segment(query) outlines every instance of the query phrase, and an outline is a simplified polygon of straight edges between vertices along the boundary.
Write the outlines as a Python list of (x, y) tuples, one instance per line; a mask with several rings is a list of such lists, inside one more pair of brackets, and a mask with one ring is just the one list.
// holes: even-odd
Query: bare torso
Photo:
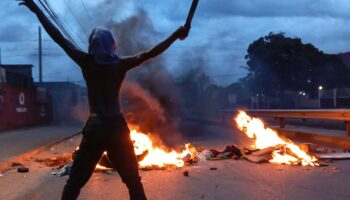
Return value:
[(68, 56), (80, 66), (85, 80), (87, 84), (90, 109), (91, 113), (107, 116), (118, 114), (121, 112), (119, 100), (119, 92), (127, 71), (140, 65), (159, 55), (169, 48), (171, 44), (180, 38), (185, 39), (189, 33), (189, 29), (182, 26), (179, 28), (166, 39), (147, 51), (143, 51), (135, 55), (123, 57), (113, 64), (99, 64), (94, 60), (92, 55), (87, 54), (78, 48), (70, 41), (66, 39), (57, 27), (53, 24), (33, 1), (26, 1), (21, 3), (30, 8), (37, 16), (42, 25), (53, 40), (66, 52)]
[(87, 59), (83, 62), (81, 67), (83, 75), (87, 85), (89, 102), (90, 112), (100, 115), (107, 116), (118, 114), (121, 112), (120, 105), (119, 96), (121, 85), (126, 75), (126, 71), (124, 67), (122, 62), (114, 64), (106, 65), (97, 64), (92, 58), (87, 55)]

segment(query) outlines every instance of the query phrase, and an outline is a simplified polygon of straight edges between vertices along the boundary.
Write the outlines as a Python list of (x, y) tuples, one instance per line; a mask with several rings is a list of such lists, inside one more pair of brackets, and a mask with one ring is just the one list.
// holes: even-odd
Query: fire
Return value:
[(280, 137), (277, 132), (269, 128), (266, 128), (262, 120), (248, 116), (245, 111), (239, 111), (239, 113), (235, 119), (237, 125), (239, 129), (245, 133), (248, 137), (254, 139), (255, 143), (253, 147), (258, 149), (262, 149), (270, 147), (274, 147), (279, 145), (283, 145), (283, 151), (279, 150), (274, 151), (272, 155), (272, 159), (268, 161), (271, 163), (278, 164), (296, 165), (300, 164), (303, 166), (318, 166), (317, 159), (313, 156), (309, 155), (298, 146), (291, 141)]
[[(99, 164), (97, 164), (95, 168), (97, 170), (106, 171), (113, 170), (110, 168), (106, 167)], [(107, 152), (104, 152), (103, 156), (106, 156), (107, 154)]]
[[(185, 144), (185, 149), (181, 152), (176, 152), (175, 150), (167, 151), (159, 147), (154, 146), (151, 138), (145, 134), (137, 131), (135, 129), (130, 132), (130, 137), (133, 143), (135, 153), (137, 156), (146, 155), (139, 163), (139, 168), (143, 169), (150, 168), (178, 167), (184, 167), (186, 159), (195, 159), (195, 155), (196, 151), (194, 147), (190, 144)], [(110, 169), (99, 164), (96, 167), (97, 170), (110, 170)], [(103, 155), (107, 155), (106, 151)]]
[(186, 149), (181, 152), (176, 152), (175, 150), (167, 151), (159, 147), (155, 147), (151, 139), (146, 134), (135, 131), (137, 130), (132, 130), (130, 134), (132, 140), (134, 144), (134, 148), (136, 155), (141, 155), (147, 151), (147, 154), (139, 163), (140, 168), (144, 168), (155, 167), (162, 168), (168, 166), (183, 167), (185, 164), (184, 158), (188, 157), (193, 157), (195, 150), (190, 143), (185, 145)]

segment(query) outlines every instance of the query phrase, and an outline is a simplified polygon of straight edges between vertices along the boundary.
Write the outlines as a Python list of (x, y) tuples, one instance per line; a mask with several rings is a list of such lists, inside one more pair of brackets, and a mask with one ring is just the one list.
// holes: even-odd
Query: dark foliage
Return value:
[(293, 92), (304, 91), (311, 95), (316, 95), (318, 86), (321, 85), (328, 88), (341, 87), (345, 87), (350, 85), (349, 69), (344, 65), (339, 56), (326, 54), (321, 51), (311, 44), (305, 44), (298, 38), (290, 38), (281, 33), (275, 34), (271, 33), (268, 35), (260, 38), (252, 43), (249, 47), (246, 57), (249, 73), (246, 79), (250, 88), (253, 92), (282, 98), (285, 91), (295, 91)]

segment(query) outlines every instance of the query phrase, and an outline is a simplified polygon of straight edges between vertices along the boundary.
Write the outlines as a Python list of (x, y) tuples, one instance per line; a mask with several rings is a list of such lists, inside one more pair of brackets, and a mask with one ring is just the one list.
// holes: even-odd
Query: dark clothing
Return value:
[(74, 161), (71, 173), (63, 192), (62, 200), (76, 200), (82, 187), (87, 183), (93, 172), (103, 153), (107, 151), (108, 158), (120, 175), (123, 181), (129, 189), (130, 199), (133, 200), (145, 200), (146, 198), (140, 179), (138, 171), (138, 165), (131, 140), (128, 127), (122, 115), (121, 114), (115, 116), (103, 118), (104, 117), (90, 117), (83, 130), (83, 137)]
[[(61, 46), (68, 56), (80, 66), (85, 80), (87, 84), (90, 112), (100, 117), (94, 117), (89, 119), (84, 129), (83, 134), (84, 134), (77, 157), (74, 161), (71, 175), (64, 189), (62, 200), (77, 199), (80, 190), (89, 179), (102, 155), (103, 151), (107, 150), (109, 158), (129, 189), (130, 197), (133, 200), (141, 200), (146, 199), (138, 172), (138, 165), (135, 155), (134, 150), (129, 137), (129, 131), (123, 117), (120, 115), (121, 111), (119, 103), (119, 92), (127, 71), (157, 56), (163, 52), (174, 42), (181, 36), (179, 29), (165, 40), (149, 50), (140, 53), (133, 56), (122, 57), (118, 57), (117, 62), (105, 63), (98, 62), (101, 55), (91, 55), (80, 50), (69, 41), (62, 34), (49, 20), (34, 2), (26, 3), (37, 16), (39, 20), (47, 32), (56, 43)], [(108, 45), (111, 49), (114, 45)], [(89, 39), (93, 41), (94, 37)]]

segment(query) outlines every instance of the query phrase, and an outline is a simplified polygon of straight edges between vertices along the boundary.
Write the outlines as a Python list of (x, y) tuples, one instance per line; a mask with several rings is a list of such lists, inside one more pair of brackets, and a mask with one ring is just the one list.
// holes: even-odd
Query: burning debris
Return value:
[[(154, 143), (151, 138), (147, 135), (143, 133), (139, 132), (134, 129), (130, 133), (130, 137), (132, 141), (134, 146), (134, 150), (139, 164), (139, 169), (147, 170), (150, 169), (164, 169), (173, 167), (178, 168), (185, 166), (186, 163), (193, 163), (196, 159), (196, 151), (194, 147), (190, 144), (186, 144), (184, 150), (178, 152), (174, 150), (169, 151), (162, 148), (154, 145)], [(97, 166), (97, 170), (107, 170), (112, 168), (112, 164), (109, 162), (107, 153), (105, 153)]]
[(174, 151), (176, 150), (167, 151), (159, 147), (154, 146), (152, 140), (146, 134), (135, 131), (137, 130), (132, 130), (130, 134), (131, 134), (131, 139), (134, 144), (134, 148), (136, 155), (141, 155), (147, 153), (144, 157), (139, 163), (140, 168), (159, 168), (175, 166), (176, 167), (182, 167), (185, 165), (185, 161), (193, 160), (197, 159), (195, 157), (196, 151), (194, 147), (190, 144), (185, 144), (185, 150), (178, 152)]
[[(153, 140), (146, 134), (136, 131), (136, 129), (132, 129), (130, 133), (130, 137), (132, 141), (134, 146), (134, 150), (139, 164), (139, 169), (144, 170), (156, 169), (179, 168), (185, 166), (186, 163), (189, 164), (197, 162), (196, 151), (195, 147), (190, 144), (186, 144), (184, 150), (180, 151), (170, 150), (165, 150), (165, 149), (155, 145)], [(46, 164), (48, 166), (53, 166), (59, 163), (61, 164), (59, 168), (55, 169), (52, 173), (54, 175), (61, 176), (68, 175), (72, 166), (71, 159), (67, 157), (63, 157), (61, 158), (53, 158), (37, 160), (37, 162), (41, 162)], [(102, 157), (99, 163), (96, 167), (96, 171), (100, 171), (104, 172), (112, 170), (113, 166), (108, 158), (107, 152), (105, 152)], [(72, 156), (73, 160), (79, 148), (77, 148)], [(67, 164), (65, 163), (70, 162)]]
[[(227, 145), (223, 151), (219, 151), (214, 149), (209, 150), (203, 147), (195, 147), (189, 143), (184, 146), (181, 150), (170, 149), (164, 145), (162, 140), (156, 136), (143, 133), (134, 125), (129, 125), (131, 130), (130, 135), (130, 139), (132, 140), (139, 165), (140, 170), (166, 169), (173, 168), (179, 168), (196, 163), (200, 160), (217, 160), (232, 159), (237, 160), (242, 158), (255, 163), (262, 163), (267, 162), (277, 164), (311, 166), (329, 166), (322, 163), (327, 160), (340, 159), (346, 159), (350, 158), (350, 153), (329, 153), (328, 149), (321, 148), (317, 145), (309, 143), (296, 144), (288, 139), (278, 135), (278, 133), (271, 129), (266, 127), (264, 123), (259, 119), (251, 117), (241, 110), (235, 119), (238, 128), (254, 141), (254, 145), (250, 148), (241, 148), (235, 145)], [(79, 148), (77, 148), (74, 154), (71, 156), (37, 160), (35, 161), (44, 163), (48, 166), (53, 166), (64, 164), (52, 172), (53, 175), (60, 176), (69, 175), (75, 155)], [(96, 172), (109, 172), (113, 170), (113, 166), (109, 160), (105, 152), (96, 168)], [(190, 176), (187, 170), (182, 174), (185, 176)], [(209, 170), (218, 170), (215, 167)]]
[(241, 151), (237, 146), (233, 145), (230, 145), (226, 146), (225, 150), (220, 152), (220, 151), (214, 149), (208, 150), (204, 150), (200, 151), (197, 155), (199, 159), (204, 160), (218, 160), (229, 159), (233, 158), (234, 159), (238, 159), (242, 157), (242, 155)]
[(252, 161), (259, 162), (266, 160), (271, 163), (278, 164), (294, 165), (311, 166), (318, 166), (317, 159), (315, 156), (310, 155), (296, 144), (287, 138), (283, 138), (279, 136), (277, 132), (271, 129), (266, 127), (262, 120), (248, 116), (244, 111), (240, 111), (235, 120), (236, 123), (239, 129), (255, 142), (252, 148), (259, 149), (259, 151), (247, 152), (244, 154), (247, 159)]
[(322, 162), (336, 160), (346, 160), (350, 159), (350, 153), (336, 153), (335, 150), (330, 150), (326, 148), (320, 148), (317, 144), (308, 143), (296, 144), (287, 138), (278, 135), (276, 131), (266, 127), (262, 120), (256, 118), (252, 118), (243, 111), (240, 111), (235, 120), (237, 127), (249, 137), (253, 139), (254, 143), (252, 149), (244, 148), (242, 151), (243, 157), (252, 162), (258, 163), (265, 162), (269, 162), (275, 164), (297, 165), (308, 166), (328, 166)]

